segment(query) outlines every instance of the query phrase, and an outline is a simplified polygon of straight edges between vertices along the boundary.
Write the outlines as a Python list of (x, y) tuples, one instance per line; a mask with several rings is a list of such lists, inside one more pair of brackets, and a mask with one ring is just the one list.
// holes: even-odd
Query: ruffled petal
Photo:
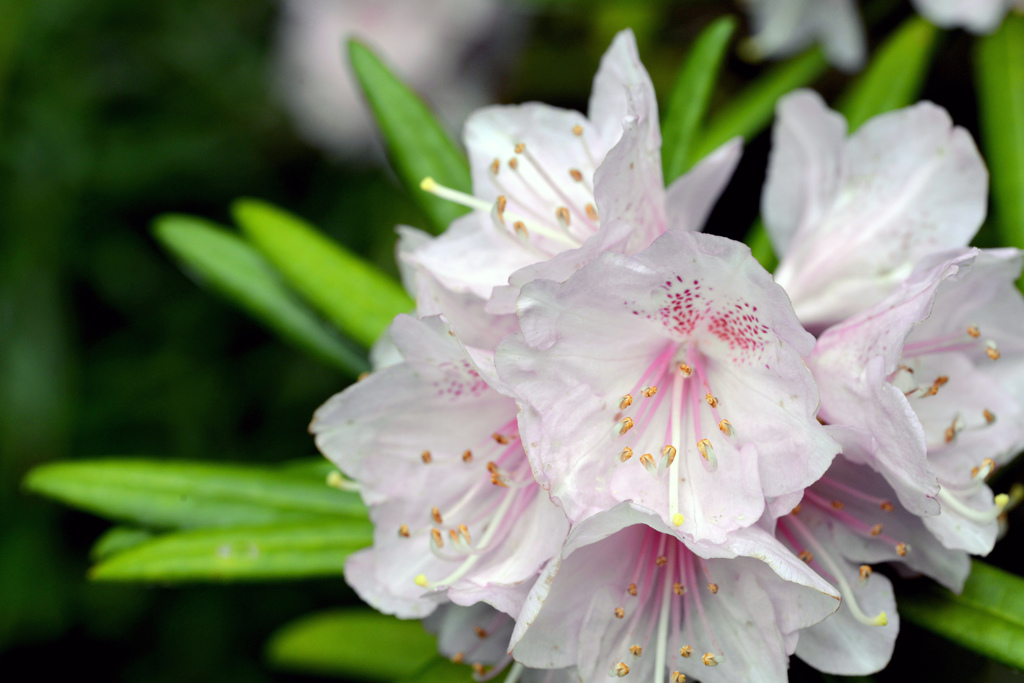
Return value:
[(674, 229), (700, 231), (716, 203), (730, 181), (742, 154), (742, 138), (737, 137), (725, 143), (699, 162), (688, 172), (674, 181), (666, 190), (666, 207), (668, 218), (668, 228)]

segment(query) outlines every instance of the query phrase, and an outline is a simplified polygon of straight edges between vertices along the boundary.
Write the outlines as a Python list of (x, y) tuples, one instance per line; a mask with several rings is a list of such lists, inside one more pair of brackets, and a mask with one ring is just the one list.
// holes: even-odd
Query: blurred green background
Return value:
[[(258, 681), (303, 679), (267, 669), (262, 660), (262, 644), (276, 627), (314, 609), (357, 602), (341, 580), (245, 586), (151, 587), (91, 584), (86, 581), (90, 545), (108, 524), (20, 492), (19, 483), (27, 470), (42, 462), (121, 454), (232, 461), (277, 461), (314, 454), (306, 426), (314, 409), (348, 380), (276, 339), (233, 308), (195, 286), (158, 247), (148, 231), (151, 219), (164, 212), (187, 212), (229, 223), (228, 206), (239, 195), (267, 199), (304, 217), (393, 274), (394, 224), (424, 225), (422, 217), (375, 155), (345, 163), (331, 161), (297, 137), (273, 87), (271, 58), (278, 5), (262, 0), (179, 0), (143, 4), (126, 0), (4, 0), (0, 7), (0, 669), (28, 668), (37, 677), (91, 674), (124, 681)], [(584, 109), (596, 61), (616, 30), (632, 25), (660, 94), (667, 92), (691, 38), (713, 18), (737, 9), (729, 1), (535, 2), (513, 6), (525, 42), (506, 58), (496, 96), (501, 101), (541, 100)], [(967, 680), (997, 680), (983, 660), (908, 627), (884, 681), (911, 673), (947, 681), (954, 670)], [(945, 38), (925, 92), (977, 133), (966, 35)], [(753, 143), (722, 206), (713, 214), (711, 231), (741, 237), (755, 218), (768, 145), (764, 134)], [(723, 98), (762, 71), (731, 56), (717, 98)], [(818, 84), (826, 95), (835, 95), (847, 78), (831, 72)], [(943, 648), (945, 662), (922, 661), (920, 647)], [(879, 23), (878, 36), (910, 11), (898, 8)], [(1020, 560), (997, 550), (998, 564), (1021, 572)], [(797, 664), (795, 678), (821, 680)]]

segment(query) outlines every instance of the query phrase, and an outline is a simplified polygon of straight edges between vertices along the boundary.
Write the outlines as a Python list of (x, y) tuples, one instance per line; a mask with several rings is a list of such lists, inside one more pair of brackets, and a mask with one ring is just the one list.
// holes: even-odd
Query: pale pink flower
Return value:
[(480, 316), (463, 313), (472, 302), (494, 314), (513, 314), (520, 285), (535, 278), (563, 280), (603, 251), (635, 252), (669, 228), (699, 229), (729, 179), (741, 153), (740, 139), (730, 141), (665, 190), (660, 157), (661, 141), (655, 92), (640, 59), (632, 31), (620, 32), (603, 57), (593, 85), (588, 115), (539, 103), (489, 107), (476, 112), (467, 120), (464, 136), (473, 178), (473, 196), (446, 188), (427, 178), (423, 189), (471, 208), (475, 211), (455, 221), (446, 233), (434, 239), (410, 228), (403, 228), (399, 254), (409, 291), (416, 292), (420, 315), (443, 311), (462, 334), (463, 325), (479, 324)]
[(954, 126), (944, 109), (927, 102), (872, 118), (847, 138), (844, 117), (828, 109), (818, 94), (804, 89), (780, 99), (762, 205), (765, 224), (780, 262), (775, 272), (776, 281), (786, 289), (802, 322), (816, 332), (880, 301), (898, 286), (925, 255), (967, 245), (983, 221), (987, 206), (988, 173), (973, 141), (965, 130)]
[(900, 627), (891, 581), (883, 575), (874, 573), (871, 565), (881, 562), (894, 563), (897, 569), (923, 573), (959, 593), (971, 569), (967, 553), (945, 548), (923, 524), (922, 519), (906, 510), (884, 478), (866, 466), (854, 464), (851, 458), (865, 458), (854, 434), (852, 438), (841, 439), (845, 454), (836, 458), (826, 475), (807, 489), (799, 506), (778, 521), (776, 536), (827, 581), (838, 587), (844, 600), (837, 613), (801, 632), (795, 655), (823, 672), (841, 675), (866, 675), (882, 670), (889, 662)]
[(518, 303), (522, 335), (505, 340), (495, 356), (499, 373), (521, 405), (520, 429), (537, 479), (574, 523), (627, 499), (652, 510), (688, 541), (722, 543), (729, 532), (755, 523), (774, 499), (787, 511), (797, 501), (790, 498), (823, 474), (839, 448), (816, 420), (817, 387), (800, 357), (809, 354), (814, 339), (800, 326), (784, 293), (741, 244), (721, 237), (671, 230), (634, 257), (606, 253), (563, 283), (539, 280), (525, 286)]
[(994, 497), (984, 482), (989, 473), (1024, 447), (1024, 381), (1024, 301), (1014, 284), (1021, 271), (1021, 253), (1014, 249), (987, 250), (963, 249), (926, 258), (899, 290), (878, 305), (829, 329), (820, 337), (809, 362), (822, 393), (821, 416), (827, 423), (851, 428), (864, 443), (862, 462), (884, 475), (905, 508), (922, 517), (925, 525), (947, 547), (983, 554), (991, 550), (998, 529), (997, 517), (1008, 502), (1006, 494)]
[(446, 599), (465, 606), (484, 601), (507, 613), (516, 613), (537, 572), (558, 550), (567, 532), (567, 521), (533, 479), (517, 431), (515, 402), (494, 390), (485, 378), (494, 374), (489, 354), (465, 349), (444, 319), (398, 316), (390, 329), (390, 339), (403, 360), (380, 370), (338, 394), (317, 410), (310, 428), (321, 451), (347, 475), (358, 481), (375, 527), (373, 547), (351, 556), (346, 565), (346, 578), (364, 600), (381, 611), (408, 618), (425, 616)]
[(943, 28), (964, 28), (974, 33), (990, 33), (998, 28), (1008, 11), (1014, 10), (1024, 12), (1024, 0), (911, 0), (917, 11), (933, 23)]
[(469, 111), (492, 100), (496, 60), (479, 51), (480, 44), (496, 41), (499, 24), (503, 38), (517, 33), (508, 29), (509, 22), (516, 23), (496, 0), (434, 0), (428, 3), (417, 0), (283, 0), (277, 33), (276, 66), (278, 86), (299, 133), (313, 144), (334, 155), (353, 159), (376, 151), (374, 124), (358, 87), (346, 63), (345, 42), (352, 37), (367, 43), (419, 92), (427, 93), (446, 121), (459, 122)]
[(558, 560), (548, 565), (527, 600), (512, 637), (513, 655), (526, 665), (541, 668), (576, 666), (583, 681), (604, 680), (608, 675), (629, 680), (678, 682), (695, 678), (707, 683), (744, 681), (785, 682), (789, 654), (796, 648), (799, 630), (823, 619), (839, 607), (838, 593), (758, 525), (733, 533), (727, 546), (696, 552), (678, 538), (658, 517), (625, 502), (574, 527)]
[(788, 57), (819, 42), (830, 63), (846, 71), (857, 71), (863, 66), (867, 50), (864, 32), (859, 10), (854, 0), (740, 0), (740, 4), (745, 6), (751, 22), (753, 35), (741, 45), (741, 53), (750, 58), (755, 59)]

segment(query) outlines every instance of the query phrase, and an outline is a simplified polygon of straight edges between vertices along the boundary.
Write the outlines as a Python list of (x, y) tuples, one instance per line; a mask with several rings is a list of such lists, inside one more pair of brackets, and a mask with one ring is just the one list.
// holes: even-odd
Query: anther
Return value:
[(432, 456), (431, 451), (427, 450), (422, 452), (421, 457), (423, 464), (430, 464), (432, 461)]
[(878, 523), (871, 527), (870, 532), (871, 536), (879, 536), (882, 532), (883, 528), (882, 524)]
[(443, 538), (440, 530), (436, 528), (431, 528), (431, 540), (433, 545), (437, 548), (443, 548)]
[(698, 449), (704, 461), (707, 463), (706, 468), (710, 471), (714, 472), (717, 468), (717, 460), (710, 440), (705, 438), (700, 440), (697, 444)]
[(662, 467), (667, 468), (671, 466), (675, 459), (677, 454), (677, 449), (671, 445), (666, 445), (662, 450)]
[(896, 545), (895, 549), (898, 555), (902, 557), (906, 555), (909, 549), (906, 543), (901, 542)]
[(371, 372), (366, 371), (361, 373), (357, 376), (357, 382), (365, 379), (370, 376)]
[(398, 531), (399, 536), (407, 538), (410, 536), (410, 532), (408, 526), (404, 524), (401, 524)]
[(883, 501), (880, 505), (881, 509), (886, 512), (891, 512), (895, 509), (892, 503), (888, 501)]
[(633, 398), (631, 394), (626, 394), (621, 398), (619, 405), (620, 410), (624, 410), (630, 406), (633, 402)]
[(644, 388), (641, 392), (645, 398), (650, 398), (657, 394), (658, 390), (658, 386), (650, 386)]
[(860, 565), (859, 570), (860, 581), (866, 581), (871, 575), (873, 570), (869, 565)]
[(486, 672), (486, 667), (480, 662), (472, 664), (472, 670), (474, 675), (478, 677), (483, 677)]
[(642, 654), (642, 647), (639, 645), (633, 645), (628, 649), (632, 655), (639, 658)]
[(492, 484), (504, 488), (508, 488), (508, 483), (506, 479), (501, 475), (496, 473), (492, 474), (490, 479)]
[(590, 203), (585, 204), (585, 211), (587, 215), (591, 220), (596, 222), (599, 216), (595, 207)]
[(995, 341), (990, 339), (985, 342), (986, 348), (986, 353), (991, 360), (998, 360), (1000, 357), (1000, 352), (997, 345)]
[(720, 420), (719, 427), (720, 431), (728, 437), (731, 437), (735, 435), (735, 431), (731, 424), (727, 419)]
[(664, 567), (667, 562), (667, 556), (658, 556), (655, 561), (655, 564), (659, 567)]
[(499, 470), (497, 463), (493, 461), (489, 461), (486, 466), (487, 471), (493, 474), (498, 474)]
[(685, 675), (678, 671), (673, 671), (671, 675), (671, 683), (685, 683), (686, 679)]
[(657, 466), (654, 461), (653, 457), (648, 452), (640, 456), (640, 462), (648, 472), (653, 476), (657, 476)]
[(831, 507), (837, 510), (841, 510), (846, 506), (841, 500), (836, 499), (831, 501)]
[(439, 525), (443, 524), (443, 520), (438, 508), (433, 506), (431, 509), (431, 516), (435, 523)]
[(628, 447), (624, 447), (619, 455), (620, 462), (625, 462), (629, 460), (633, 455), (632, 449)]
[(561, 206), (556, 209), (556, 218), (561, 226), (564, 228), (570, 226), (570, 214), (568, 208)]
[(450, 662), (451, 661), (456, 664), (461, 664), (464, 660), (464, 652), (458, 652), (450, 658)]
[(986, 408), (983, 410), (983, 414), (984, 418), (988, 424), (993, 424), (996, 420), (996, 415)]
[(458, 533), (456, 529), (451, 529), (448, 531), (450, 540), (454, 546), (460, 545), (460, 538)]
[(499, 195), (496, 200), (496, 207), (499, 218), (504, 223), (503, 213), (506, 209), (507, 205), (507, 197), (503, 195)]
[(712, 582), (713, 583), (709, 583), (707, 587), (709, 591), (713, 594), (717, 594), (719, 589), (718, 585), (717, 584)]
[(492, 162), (490, 166), (491, 173), (496, 176), (499, 172), (500, 168), (500, 160), (496, 157)]
[(633, 428), (633, 418), (623, 418), (623, 421), (617, 424), (615, 428), (620, 436), (621, 436)]
[(577, 182), (581, 182), (583, 178), (582, 174), (579, 170), (575, 169), (570, 169), (569, 174), (573, 180)]
[(513, 228), (516, 234), (525, 239), (529, 239), (529, 234), (526, 228), (524, 223), (521, 221), (517, 221), (513, 223)]
[(705, 666), (717, 666), (723, 658), (714, 654), (715, 653), (707, 652), (702, 657), (702, 661)]
[(572, 129), (573, 134), (577, 136), (582, 136), (583, 132), (583, 128), (579, 125), (575, 125)]
[(614, 666), (611, 671), (612, 676), (622, 677), (626, 676), (629, 672), (629, 668), (624, 662), (620, 662)]
[(801, 513), (802, 508), (801, 504), (797, 504), (791, 511), (791, 514), (797, 515)]
[(692, 373), (692, 369), (686, 363), (682, 363), (678, 366), (680, 371), (684, 377), (689, 377)]
[(620, 607), (616, 607), (614, 611), (615, 616), (620, 619), (624, 618), (625, 614), (624, 608)]
[(627, 589), (627, 593), (628, 592), (630, 596), (634, 596), (634, 598), (637, 594), (637, 588), (635, 583), (630, 583)]
[(523, 143), (519, 143), (515, 145), (514, 150), (516, 154), (522, 154), (525, 150), (525, 144)]
[(967, 329), (967, 334), (974, 338), (978, 338), (980, 335), (980, 329), (975, 325), (970, 325)]
[(686, 591), (685, 587), (679, 582), (675, 582), (673, 585), (673, 592), (678, 596), (682, 596)]
[(486, 639), (488, 634), (484, 629), (478, 626), (474, 626), (474, 630), (477, 636), (481, 639)]
[(681, 657), (685, 658), (689, 658), (692, 654), (692, 647), (688, 645), (681, 647), (679, 652)]
[(458, 528), (459, 534), (463, 539), (467, 546), (471, 545), (471, 539), (470, 534), (466, 525), (459, 525)]
[(491, 434), (495, 442), (502, 445), (506, 445), (510, 443), (512, 439), (512, 437), (498, 433)]
[(508, 163), (509, 168), (513, 170), (513, 171), (517, 170), (518, 166), (518, 159), (514, 157), (509, 159), (507, 163)]
[(804, 550), (799, 553), (798, 557), (803, 561), (808, 564), (813, 561), (814, 557), (813, 553), (807, 550)]
[(466, 450), (462, 455), (462, 460), (467, 463), (471, 462), (473, 457), (472, 454), (471, 450)]
[(713, 396), (709, 391), (705, 397), (706, 402), (710, 407), (715, 408), (718, 406), (719, 402), (717, 398)]

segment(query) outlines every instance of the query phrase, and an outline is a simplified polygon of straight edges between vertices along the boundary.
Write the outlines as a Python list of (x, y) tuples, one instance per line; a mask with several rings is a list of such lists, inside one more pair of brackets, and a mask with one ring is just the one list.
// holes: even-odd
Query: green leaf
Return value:
[(665, 115), (662, 120), (662, 160), (666, 186), (692, 166), (689, 153), (705, 115), (730, 40), (736, 28), (735, 18), (727, 16), (715, 21), (703, 31), (694, 44), (678, 75)]
[(927, 590), (899, 596), (898, 605), (901, 618), (1011, 667), (1024, 670), (1024, 579), (981, 562), (974, 560), (971, 574), (961, 595), (957, 595), (933, 585)]
[(131, 459), (102, 460), (52, 463), (33, 469), (24, 480), (29, 490), (108, 518), (156, 528), (222, 527), (316, 520), (366, 519), (366, 510), (357, 493), (340, 491), (328, 486), (323, 478), (316, 478), (273, 467), (246, 465)]
[(940, 32), (936, 27), (923, 19), (915, 16), (907, 20), (887, 37), (885, 41), (876, 51), (868, 67), (847, 89), (839, 101), (838, 110), (847, 117), (850, 132), (855, 130), (873, 116), (909, 105), (916, 101), (926, 78)]
[(769, 272), (773, 272), (778, 264), (778, 259), (775, 254), (773, 247), (762, 220), (758, 217), (745, 239), (746, 244), (751, 248), (752, 254), (757, 261)]
[(157, 582), (290, 580), (315, 577), (341, 576), (347, 556), (372, 544), (372, 527), (369, 522), (334, 519), (300, 524), (189, 530), (165, 535), (126, 550), (95, 566), (89, 575), (93, 580)]
[(820, 49), (815, 48), (774, 67), (741, 92), (730, 99), (728, 103), (710, 117), (710, 122), (701, 133), (699, 141), (692, 148), (690, 158), (691, 166), (722, 144), (736, 136), (742, 136), (749, 141), (769, 124), (774, 114), (774, 108), (778, 99), (792, 90), (812, 83), (826, 71), (828, 65)]
[(396, 314), (411, 311), (414, 304), (398, 283), (375, 267), (297, 217), (269, 204), (244, 198), (233, 203), (232, 212), (242, 230), (289, 284), (342, 331), (364, 345), (370, 346), (388, 326)]
[(435, 637), (425, 631), (420, 620), (406, 621), (365, 609), (329, 610), (304, 617), (285, 626), (273, 634), (267, 646), (267, 657), (273, 665), (285, 669), (350, 678), (361, 678), (389, 681), (411, 678), (438, 659)]
[(446, 659), (438, 657), (429, 665), (415, 675), (401, 680), (400, 683), (473, 683), (472, 669), (468, 666), (463, 664), (456, 664)]
[(365, 94), (385, 140), (392, 163), (399, 178), (429, 219), (434, 233), (438, 234), (445, 230), (452, 221), (467, 212), (466, 208), (426, 193), (420, 189), (420, 182), (426, 177), (432, 177), (440, 184), (465, 192), (471, 191), (471, 176), (465, 156), (420, 97), (391, 72), (371, 50), (356, 40), (349, 40), (349, 54), (351, 67)]
[(254, 248), (238, 236), (200, 218), (182, 215), (165, 215), (156, 219), (153, 230), (156, 237), (183, 265), (209, 287), (237, 304), (290, 342), (352, 376), (370, 369), (365, 356), (351, 348), (342, 341), (287, 290), (269, 264)]
[(979, 98), (981, 131), (987, 160), (991, 173), (992, 197), (994, 220), (1002, 245), (1024, 248), (1024, 16), (1010, 12), (997, 33), (977, 39), (974, 57)]
[(90, 551), (90, 557), (95, 561), (100, 561), (120, 552), (152, 539), (154, 535), (152, 531), (131, 527), (115, 526), (106, 531), (94, 544)]

